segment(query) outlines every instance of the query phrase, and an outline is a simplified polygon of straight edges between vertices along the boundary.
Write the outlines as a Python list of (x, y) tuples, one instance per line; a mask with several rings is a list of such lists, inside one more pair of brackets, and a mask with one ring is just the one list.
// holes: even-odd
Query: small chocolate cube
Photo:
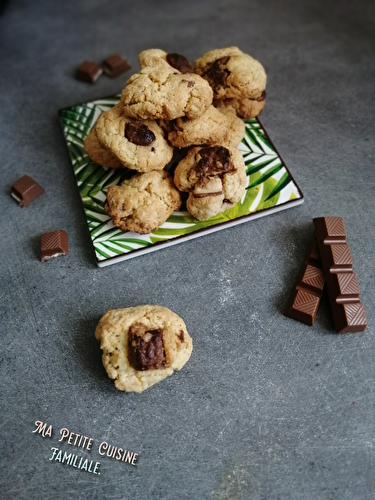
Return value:
[(117, 54), (113, 54), (105, 59), (103, 62), (103, 68), (105, 73), (112, 78), (113, 78), (127, 71), (131, 67), (128, 61)]
[(68, 252), (68, 236), (65, 230), (51, 231), (53, 232), (43, 233), (41, 236), (41, 262), (44, 262), (54, 257), (62, 255), (66, 255)]
[(12, 185), (10, 195), (19, 202), (22, 208), (26, 207), (28, 205), (39, 196), (44, 192), (44, 188), (37, 183), (32, 178), (27, 175), (25, 175), (19, 179)]
[(81, 64), (76, 71), (76, 79), (90, 83), (94, 83), (99, 77), (103, 71), (100, 65), (95, 62), (86, 60), (81, 63)]

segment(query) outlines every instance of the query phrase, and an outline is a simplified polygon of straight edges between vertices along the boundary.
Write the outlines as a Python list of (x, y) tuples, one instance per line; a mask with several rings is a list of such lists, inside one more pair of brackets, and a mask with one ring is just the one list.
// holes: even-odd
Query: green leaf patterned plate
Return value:
[(153, 233), (145, 235), (122, 231), (112, 225), (112, 220), (104, 211), (107, 186), (120, 184), (129, 174), (127, 170), (107, 168), (92, 162), (83, 149), (83, 141), (102, 112), (108, 110), (119, 101), (120, 96), (112, 96), (60, 110), (59, 114), (75, 176), (80, 196), (82, 200), (95, 257), (98, 266), (103, 267), (133, 257), (156, 250), (241, 223), (300, 204), (304, 201), (303, 195), (291, 175), (258, 119), (246, 120), (245, 136), (238, 146), (244, 158), (247, 175), (247, 188), (242, 198), (234, 207), (205, 221), (197, 221), (186, 211), (174, 212), (164, 224)]

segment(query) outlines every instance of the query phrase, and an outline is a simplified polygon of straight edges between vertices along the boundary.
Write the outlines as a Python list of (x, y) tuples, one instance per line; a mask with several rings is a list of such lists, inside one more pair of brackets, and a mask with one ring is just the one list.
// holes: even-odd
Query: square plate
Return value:
[(223, 213), (204, 221), (198, 221), (186, 211), (175, 211), (165, 223), (153, 233), (145, 235), (122, 231), (113, 225), (112, 220), (103, 210), (108, 186), (120, 184), (129, 174), (127, 169), (111, 169), (92, 162), (84, 151), (83, 142), (101, 113), (109, 109), (119, 102), (121, 96), (117, 95), (63, 109), (59, 113), (80, 196), (82, 201), (97, 266), (102, 267), (112, 264), (216, 231), (301, 204), (304, 200), (303, 195), (281, 158), (258, 118), (246, 120), (245, 136), (238, 147), (244, 158), (247, 176), (246, 192), (237, 204)]

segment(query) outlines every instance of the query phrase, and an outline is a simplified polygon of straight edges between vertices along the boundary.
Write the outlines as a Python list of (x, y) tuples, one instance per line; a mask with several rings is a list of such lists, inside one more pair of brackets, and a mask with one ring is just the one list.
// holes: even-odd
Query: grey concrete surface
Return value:
[[(1, 175), (0, 198), (1, 432), (0, 499), (214, 499), (321, 499), (375, 499), (374, 225), (375, 151), (375, 4), (369, 1), (277, 0), (188, 1), (67, 0), (63, 2), (11, 0), (0, 18), (0, 131)], [(137, 53), (146, 48), (156, 47), (185, 54), (191, 61), (213, 48), (236, 45), (262, 62), (268, 74), (267, 105), (261, 119), (305, 196), (304, 205), (102, 269), (95, 266), (89, 245), (84, 218), (57, 114), (58, 109), (116, 93), (123, 88), (126, 77), (102, 78), (93, 86), (74, 79), (75, 67), (84, 59), (101, 60), (115, 51), (125, 55), (137, 69)], [(98, 320), (106, 310), (144, 303), (156, 303), (169, 307), (183, 318), (194, 341), (194, 352), (185, 369), (140, 395), (120, 393), (106, 376), (94, 332)], [(282, 313), (312, 233), (312, 217), (341, 214), (345, 223), (368, 322), (367, 330), (362, 334), (336, 335), (326, 296), (313, 328), (292, 321)], [(70, 254), (43, 264), (39, 261), (39, 234), (62, 227), (69, 233)], [(12, 182), (27, 173), (45, 187), (46, 193), (23, 211), (9, 195)], [(100, 462), (100, 476), (50, 459), (52, 447)], [(135, 466), (99, 455), (99, 446), (102, 441), (139, 454)], [(94, 439), (91, 452), (59, 440), (61, 428)], [(36, 420), (53, 426), (52, 437), (34, 432)]]

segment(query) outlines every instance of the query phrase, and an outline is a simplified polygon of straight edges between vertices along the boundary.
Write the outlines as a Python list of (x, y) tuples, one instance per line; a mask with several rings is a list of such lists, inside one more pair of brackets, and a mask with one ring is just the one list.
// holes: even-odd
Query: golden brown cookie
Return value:
[(171, 122), (169, 126), (168, 140), (172, 145), (180, 148), (187, 147), (194, 145), (215, 145), (232, 146), (237, 147), (244, 136), (245, 130), (245, 125), (243, 121), (235, 115), (227, 115), (221, 112), (213, 106), (210, 106), (207, 111), (199, 117), (192, 120), (185, 118), (179, 118)]
[(114, 380), (117, 389), (128, 392), (141, 392), (172, 374), (174, 370), (180, 371), (190, 357), (192, 350), (192, 340), (187, 331), (184, 321), (176, 314), (167, 308), (156, 305), (143, 305), (137, 307), (133, 307), (108, 311), (101, 319), (96, 329), (95, 334), (96, 339), (100, 341), (100, 346), (103, 352), (102, 361), (109, 377)]
[(124, 112), (127, 116), (139, 119), (155, 119), (172, 120), (179, 117), (186, 116), (191, 119), (201, 115), (211, 105), (213, 97), (212, 89), (206, 81), (197, 74), (189, 73), (184, 74), (171, 66), (165, 61), (161, 59), (157, 64), (144, 67), (129, 79), (125, 88), (122, 92), (121, 98), (124, 108)]
[(230, 48), (216, 49), (208, 52), (196, 61), (194, 67), (195, 72), (208, 81), (214, 92), (214, 99), (256, 99), (261, 97), (266, 85), (266, 74), (263, 67), (260, 62), (254, 59), (249, 55), (244, 53), (236, 47), (228, 47)]
[(266, 100), (266, 92), (264, 91), (260, 97), (256, 99), (233, 99), (235, 98), (228, 99), (214, 100), (214, 106), (222, 112), (226, 114), (235, 114), (239, 117), (246, 119), (253, 118), (261, 114), (265, 106)]
[(91, 130), (87, 136), (84, 141), (84, 149), (85, 151), (92, 161), (106, 167), (114, 168), (125, 167), (114, 154), (103, 146), (100, 142), (97, 136), (95, 125)]
[(132, 231), (141, 234), (147, 234), (154, 231), (165, 222), (172, 213), (180, 207), (181, 203), (181, 197), (180, 193), (173, 183), (171, 176), (165, 171), (153, 171), (145, 173), (140, 173), (136, 174), (130, 179), (125, 180), (120, 186), (110, 186), (107, 191), (107, 199), (104, 206), (105, 212), (113, 218), (113, 224), (118, 227), (123, 231)]
[(142, 121), (129, 118), (123, 114), (123, 107), (120, 102), (111, 109), (101, 114), (97, 121), (95, 128), (99, 141), (117, 157), (127, 168), (143, 172), (154, 170), (162, 170), (169, 162), (173, 155), (173, 149), (164, 138), (164, 132), (154, 120), (148, 120)]
[(174, 176), (175, 185), (182, 191), (189, 192), (187, 203), (187, 209), (197, 220), (205, 220), (230, 208), (241, 199), (246, 187), (246, 177), (245, 166), (242, 155), (238, 149), (219, 146), (197, 147), (191, 149), (183, 160), (177, 165)]

